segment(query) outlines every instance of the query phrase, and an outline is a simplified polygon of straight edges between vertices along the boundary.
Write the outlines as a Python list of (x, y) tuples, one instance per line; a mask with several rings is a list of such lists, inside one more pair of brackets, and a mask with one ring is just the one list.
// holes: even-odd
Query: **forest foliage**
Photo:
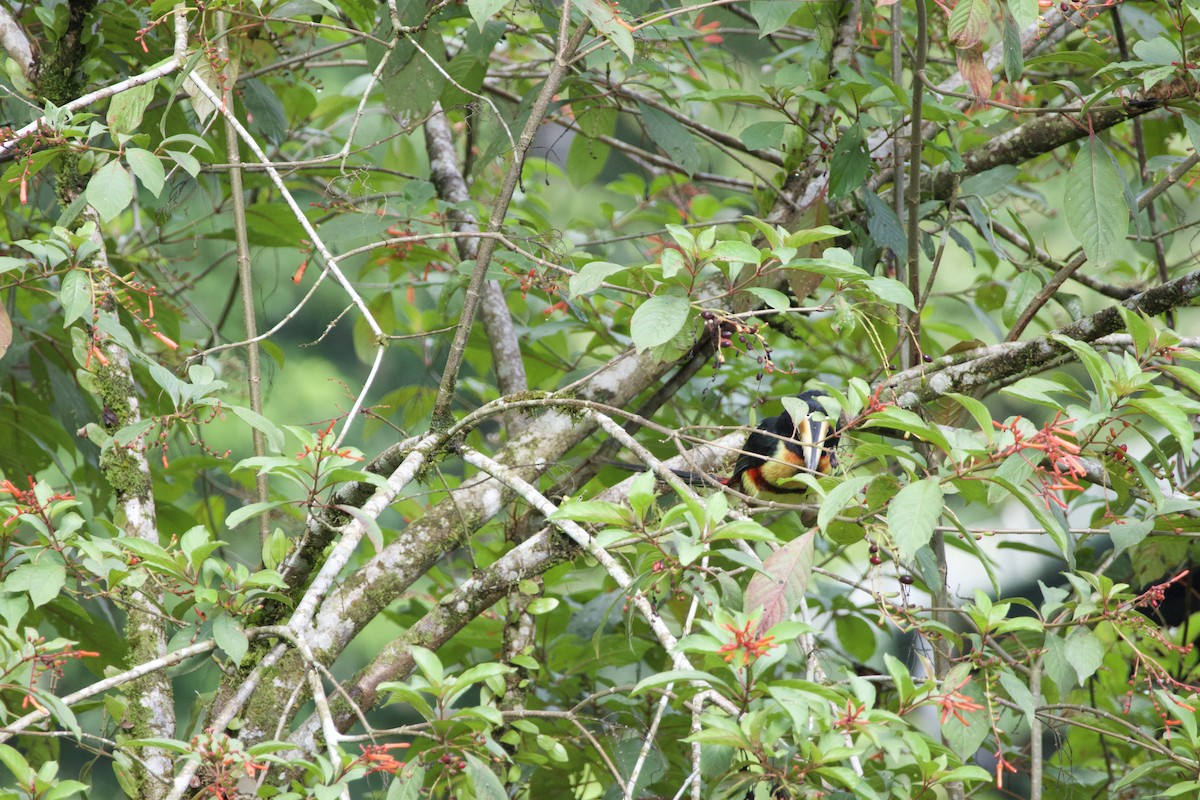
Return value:
[[(678, 0), (167, 1), (36, 0), (0, 4), (0, 226), (0, 798), (653, 798), (1187, 797), (1200, 793), (1200, 663), (1194, 649), (1200, 339), (1195, 335), (1200, 0), (932, 0)], [(797, 504), (747, 497), (722, 483), (754, 425), (785, 410), (798, 417), (813, 389), (840, 441), (830, 474), (794, 477)]]

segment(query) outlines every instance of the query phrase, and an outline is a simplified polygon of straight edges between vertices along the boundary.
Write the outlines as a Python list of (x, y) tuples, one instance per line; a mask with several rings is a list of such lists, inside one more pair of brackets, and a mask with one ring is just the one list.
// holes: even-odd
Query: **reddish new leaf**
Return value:
[(758, 631), (765, 632), (779, 622), (787, 619), (799, 606), (809, 582), (813, 560), (815, 529), (810, 531), (781, 547), (765, 559), (763, 571), (753, 576), (746, 590), (745, 607), (747, 612), (752, 612), (757, 608), (763, 608)]
[(989, 0), (958, 0), (947, 23), (947, 30), (951, 43), (958, 48), (970, 48), (980, 43), (990, 20), (991, 12)]
[(993, 78), (983, 59), (983, 46), (978, 43), (970, 47), (956, 49), (956, 56), (960, 73), (969, 86), (978, 103), (982, 103), (988, 99), (993, 86)]

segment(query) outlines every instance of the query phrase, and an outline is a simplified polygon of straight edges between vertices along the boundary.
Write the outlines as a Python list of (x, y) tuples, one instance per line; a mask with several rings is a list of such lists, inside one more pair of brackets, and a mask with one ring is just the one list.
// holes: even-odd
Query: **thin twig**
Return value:
[[(525, 158), (553, 98), (567, 72), (569, 55), (576, 50), (590, 26), (582, 22), (570, 40), (561, 42), (555, 61), (533, 105), (524, 129), (514, 150), (512, 160), (494, 205), (486, 230), (493, 233), (499, 232), (507, 215), (510, 202), (520, 180)], [(475, 266), (466, 290), (459, 326), (451, 346), (443, 372), (432, 414), (434, 425), (446, 426), (451, 418), (450, 411), (460, 370), (465, 354), (467, 342), (483, 293), (483, 287), (495, 248), (495, 241), (489, 237), (481, 241)]]

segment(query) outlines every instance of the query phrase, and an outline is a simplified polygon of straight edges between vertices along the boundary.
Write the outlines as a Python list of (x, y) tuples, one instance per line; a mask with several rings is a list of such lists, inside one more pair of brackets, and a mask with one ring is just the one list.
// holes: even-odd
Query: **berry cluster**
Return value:
[(771, 350), (757, 324), (750, 324), (732, 317), (721, 317), (709, 309), (700, 313), (706, 329), (716, 344), (716, 366), (724, 364), (727, 357), (725, 352), (731, 350), (737, 355), (753, 356), (762, 369), (757, 378), (762, 379), (764, 373), (769, 374), (775, 371), (776, 367), (771, 358)]

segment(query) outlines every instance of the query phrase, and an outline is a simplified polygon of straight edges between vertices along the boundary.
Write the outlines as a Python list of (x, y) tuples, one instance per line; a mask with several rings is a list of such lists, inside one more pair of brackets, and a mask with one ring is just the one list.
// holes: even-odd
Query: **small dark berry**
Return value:
[(907, 585), (911, 585), (915, 582), (911, 575), (902, 575), (899, 579), (902, 584)]
[(874, 566), (878, 566), (882, 564), (882, 559), (878, 556), (870, 556), (870, 563)]
[(869, 548), (869, 552), (873, 554), (878, 553), (879, 549), (877, 545), (873, 544), (871, 544)]
[(923, 353), (922, 358), (925, 363), (930, 363), (933, 361), (933, 357), (928, 354), (924, 354)]

